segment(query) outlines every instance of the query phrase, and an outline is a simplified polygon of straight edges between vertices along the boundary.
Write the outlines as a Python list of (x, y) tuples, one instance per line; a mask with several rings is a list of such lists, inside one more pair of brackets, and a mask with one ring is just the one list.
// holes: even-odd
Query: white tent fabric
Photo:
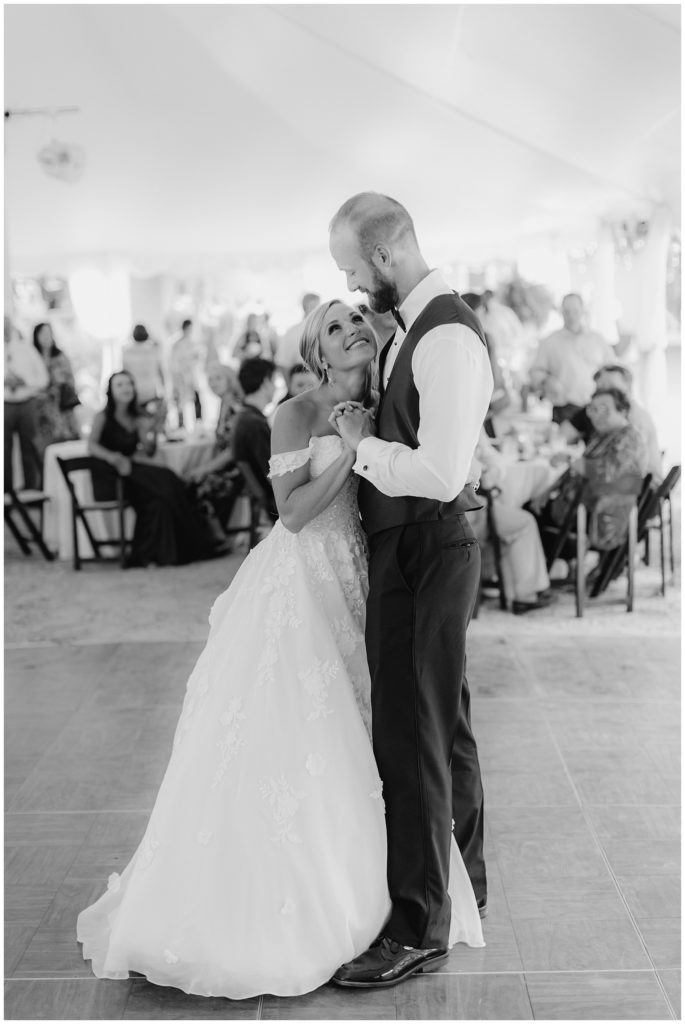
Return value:
[[(649, 216), (657, 204), (666, 204), (673, 222), (679, 219), (680, 161), (680, 13), (678, 5), (455, 5), (28, 5), (5, 6), (5, 107), (11, 110), (76, 104), (79, 114), (50, 119), (16, 115), (6, 121), (6, 214), (12, 270), (35, 273), (64, 270), (85, 255), (125, 255), (150, 272), (194, 260), (245, 260), (319, 252), (326, 248), (328, 219), (346, 197), (365, 188), (386, 192), (404, 202), (414, 216), (420, 240), (433, 259), (511, 257), (522, 239), (540, 234), (578, 240), (595, 235), (598, 221)], [(85, 171), (75, 182), (45, 175), (35, 154), (54, 137), (85, 149)]]

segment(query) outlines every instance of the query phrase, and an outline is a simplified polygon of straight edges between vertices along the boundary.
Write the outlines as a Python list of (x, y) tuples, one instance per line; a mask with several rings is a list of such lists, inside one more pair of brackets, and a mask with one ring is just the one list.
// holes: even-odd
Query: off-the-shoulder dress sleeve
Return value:
[(310, 449), (306, 448), (297, 451), (280, 453), (272, 456), (269, 461), (269, 477), (272, 478), (278, 476), (284, 475), (304, 466), (310, 460)]

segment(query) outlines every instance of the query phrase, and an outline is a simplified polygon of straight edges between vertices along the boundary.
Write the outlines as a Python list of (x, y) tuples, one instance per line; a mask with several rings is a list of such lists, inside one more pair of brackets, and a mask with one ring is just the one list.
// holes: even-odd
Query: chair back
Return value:
[(672, 491), (679, 481), (681, 474), (681, 465), (674, 465), (656, 490), (656, 495), (658, 499), (663, 500), (669, 497)]
[[(70, 474), (84, 471), (91, 472), (96, 461), (93, 456), (88, 455), (69, 458), (55, 457), (66, 483), (72, 499), (76, 507), (81, 507), (82, 503), (79, 499), (72, 479)], [(112, 467), (112, 472), (115, 477), (116, 496), (115, 500), (121, 504), (123, 500), (123, 481), (120, 475)], [(89, 506), (93, 506), (93, 502), (88, 502)]]

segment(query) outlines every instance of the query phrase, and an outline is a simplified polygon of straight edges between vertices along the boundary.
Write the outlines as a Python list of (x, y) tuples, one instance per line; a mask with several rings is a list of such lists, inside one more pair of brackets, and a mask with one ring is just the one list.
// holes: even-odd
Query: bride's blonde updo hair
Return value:
[(330, 308), (337, 304), (344, 304), (340, 299), (333, 299), (320, 304), (308, 314), (304, 324), (300, 344), (300, 355), (302, 360), (321, 383), (325, 382), (327, 377), (320, 349), (320, 335), (324, 319)]
[[(302, 360), (321, 384), (328, 383), (328, 377), (321, 352), (320, 337), (324, 319), (329, 310), (336, 304), (349, 305), (342, 300), (338, 299), (332, 299), (321, 304), (309, 313), (304, 324), (300, 344), (300, 355)], [(367, 369), (366, 387), (363, 401), (366, 406), (372, 404), (372, 391), (376, 386), (376, 364), (374, 359)], [(369, 325), (374, 336), (373, 328)]]

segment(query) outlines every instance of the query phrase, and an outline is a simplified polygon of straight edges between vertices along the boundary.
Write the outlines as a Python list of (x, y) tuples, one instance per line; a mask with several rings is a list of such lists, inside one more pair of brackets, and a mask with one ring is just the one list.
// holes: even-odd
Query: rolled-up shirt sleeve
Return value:
[(403, 444), (370, 437), (359, 443), (354, 470), (388, 497), (417, 496), (445, 502), (453, 500), (468, 482), (476, 482), (472, 465), (481, 427), (487, 412), (493, 389), (493, 378), (486, 347), (471, 329), (462, 325), (442, 325), (427, 333), (417, 345), (412, 358), (414, 381), (419, 394), (420, 421), (417, 434), (419, 447), (413, 449)]

